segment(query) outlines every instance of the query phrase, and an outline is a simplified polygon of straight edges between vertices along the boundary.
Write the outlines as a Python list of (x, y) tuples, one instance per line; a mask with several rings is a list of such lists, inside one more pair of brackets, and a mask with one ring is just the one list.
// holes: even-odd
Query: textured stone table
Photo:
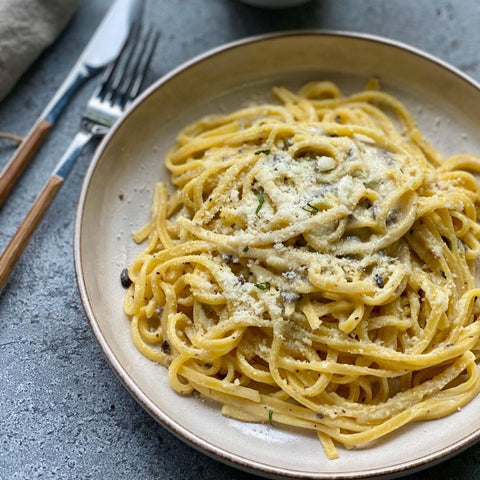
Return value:
[[(252, 479), (257, 478), (226, 466), (185, 445), (153, 420), (133, 399), (110, 368), (88, 327), (77, 292), (72, 255), (74, 211), (83, 176), (92, 152), (91, 148), (84, 153), (29, 244), (0, 297), (0, 479), (70, 478), (81, 479)], [(480, 3), (476, 0), (397, 1), (379, 0), (314, 0), (303, 7), (280, 11), (266, 11), (244, 5), (235, 0), (152, 0), (148, 2), (149, 17), (162, 31), (161, 43), (149, 74), (149, 82), (199, 53), (228, 41), (259, 33), (293, 29), (328, 29), (371, 33), (403, 41), (437, 56), (480, 81)], [(0, 105), (0, 130), (24, 135), (46, 104), (82, 49), (110, 2), (106, 0), (84, 0), (80, 9), (58, 41), (34, 64), (12, 92)], [(4, 247), (77, 128), (84, 103), (95, 86), (90, 82), (75, 98), (35, 160), (0, 211), (0, 248)], [(407, 479), (480, 479), (480, 444), (449, 460)], [(0, 167), (5, 164), (13, 149), (8, 142), (0, 140)]]

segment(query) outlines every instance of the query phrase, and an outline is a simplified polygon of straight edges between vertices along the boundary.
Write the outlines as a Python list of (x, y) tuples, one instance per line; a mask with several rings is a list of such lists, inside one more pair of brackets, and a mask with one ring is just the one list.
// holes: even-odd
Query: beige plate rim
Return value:
[(459, 79), (469, 84), (480, 92), (480, 85), (467, 75), (456, 68), (430, 54), (401, 42), (374, 35), (344, 31), (318, 30), (304, 30), (275, 33), (254, 36), (231, 42), (208, 51), (184, 63), (159, 79), (140, 96), (126, 115), (112, 129), (98, 148), (84, 178), (77, 206), (74, 231), (74, 256), (76, 279), (81, 301), (89, 324), (100, 347), (112, 368), (136, 400), (157, 420), (183, 441), (206, 454), (235, 467), (254, 473), (270, 477), (316, 479), (314, 480), (392, 477), (408, 474), (432, 465), (459, 453), (480, 439), (480, 426), (468, 435), (454, 441), (449, 446), (429, 455), (403, 462), (380, 469), (373, 467), (369, 470), (328, 473), (301, 472), (254, 461), (235, 452), (226, 451), (202, 439), (201, 435), (190, 431), (160, 410), (144, 393), (129, 375), (114, 353), (99, 327), (85, 281), (83, 261), (81, 248), (82, 226), (86, 200), (88, 196), (90, 183), (94, 176), (100, 160), (111, 139), (133, 111), (141, 105), (144, 100), (156, 90), (161, 88), (180, 73), (201, 62), (208, 61), (214, 56), (228, 54), (229, 50), (238, 48), (248, 44), (283, 37), (293, 38), (300, 36), (345, 37), (378, 43), (415, 55), (452, 73)]

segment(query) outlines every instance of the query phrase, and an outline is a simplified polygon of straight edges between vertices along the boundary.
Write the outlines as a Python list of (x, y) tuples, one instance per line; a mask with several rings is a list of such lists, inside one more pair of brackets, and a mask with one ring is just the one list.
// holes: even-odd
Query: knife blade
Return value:
[(2, 171), (0, 177), (0, 206), (4, 202), (10, 191), (49, 132), (73, 95), (86, 80), (94, 76), (118, 56), (133, 24), (141, 18), (145, 0), (115, 0), (84, 49), (80, 56), (61, 85)]

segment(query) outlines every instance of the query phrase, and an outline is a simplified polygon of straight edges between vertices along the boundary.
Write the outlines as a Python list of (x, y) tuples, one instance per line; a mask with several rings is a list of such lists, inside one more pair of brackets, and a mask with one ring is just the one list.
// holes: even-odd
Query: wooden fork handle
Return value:
[(45, 137), (52, 127), (52, 123), (45, 119), (39, 119), (22, 142), (14, 154), (1, 173), (0, 180), (0, 205), (2, 205), (11, 190), (30, 161), (32, 157), (42, 143)]
[(3, 288), (10, 274), (20, 257), (24, 249), (40, 221), (57, 193), (63, 182), (63, 178), (54, 175), (49, 180), (37, 198), (15, 234), (12, 238), (0, 257), (0, 290)]

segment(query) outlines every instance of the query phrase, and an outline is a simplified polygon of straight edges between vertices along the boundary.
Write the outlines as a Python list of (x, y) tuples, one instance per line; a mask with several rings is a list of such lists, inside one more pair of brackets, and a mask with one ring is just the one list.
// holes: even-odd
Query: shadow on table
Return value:
[(243, 3), (239, 0), (228, 0), (229, 8), (232, 12), (229, 16), (230, 28), (236, 37), (241, 37), (265, 33), (301, 29), (316, 29), (321, 28), (322, 8), (322, 2), (313, 0), (302, 5), (294, 7), (278, 9), (269, 9), (254, 7)]

